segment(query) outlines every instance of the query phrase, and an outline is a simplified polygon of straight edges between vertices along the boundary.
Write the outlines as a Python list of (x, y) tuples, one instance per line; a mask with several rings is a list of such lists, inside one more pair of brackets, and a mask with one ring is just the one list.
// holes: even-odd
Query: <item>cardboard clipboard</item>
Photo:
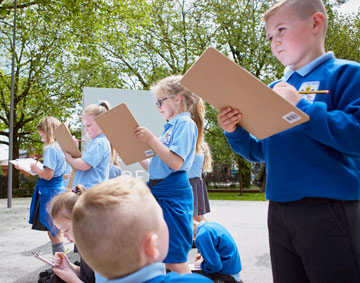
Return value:
[(96, 122), (115, 149), (126, 166), (148, 158), (155, 155), (152, 149), (148, 145), (137, 140), (133, 135), (133, 130), (138, 126), (138, 124), (125, 103), (123, 103), (100, 115), (95, 118)]
[(64, 123), (62, 123), (55, 129), (54, 133), (56, 141), (58, 142), (61, 148), (64, 153), (67, 152), (71, 154), (73, 158), (78, 158), (82, 156), (80, 151), (75, 144), (71, 134), (67, 127), (66, 127)]
[(240, 111), (244, 115), (239, 125), (258, 139), (263, 139), (280, 132), (305, 122), (309, 120), (308, 115), (289, 103), (270, 88), (242, 67), (232, 61), (214, 48), (209, 47), (199, 58), (185, 74), (181, 81), (182, 86), (183, 85), (202, 98), (211, 105), (220, 111), (224, 107), (229, 106)]

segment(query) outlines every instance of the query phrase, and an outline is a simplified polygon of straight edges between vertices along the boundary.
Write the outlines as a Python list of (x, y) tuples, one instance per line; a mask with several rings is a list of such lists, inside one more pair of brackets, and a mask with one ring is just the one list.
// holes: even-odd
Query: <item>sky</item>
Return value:
[(360, 6), (360, 0), (348, 0), (348, 2), (347, 2), (340, 7), (339, 10), (344, 13), (352, 13), (352, 12), (356, 13), (358, 10)]

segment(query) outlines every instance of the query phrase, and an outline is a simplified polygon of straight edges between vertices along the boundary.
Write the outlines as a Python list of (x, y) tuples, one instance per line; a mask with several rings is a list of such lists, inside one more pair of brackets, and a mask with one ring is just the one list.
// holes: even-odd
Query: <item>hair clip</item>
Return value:
[(81, 190), (77, 187), (76, 186), (72, 188), (72, 192), (74, 192), (76, 194), (80, 194), (81, 192)]
[(103, 102), (103, 100), (98, 99), (98, 101), (97, 105), (100, 106)]

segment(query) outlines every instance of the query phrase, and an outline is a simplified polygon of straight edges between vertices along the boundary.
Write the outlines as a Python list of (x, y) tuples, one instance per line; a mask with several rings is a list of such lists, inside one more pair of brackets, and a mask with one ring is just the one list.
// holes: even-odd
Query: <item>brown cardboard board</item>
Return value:
[(183, 85), (195, 93), (218, 110), (228, 106), (239, 110), (244, 115), (239, 125), (258, 139), (263, 139), (280, 132), (305, 122), (309, 120), (309, 117), (299, 109), (289, 103), (270, 88), (242, 67), (232, 61), (214, 48), (209, 47), (185, 74), (181, 81)]
[(63, 122), (55, 129), (54, 133), (56, 140), (59, 144), (61, 148), (64, 153), (67, 152), (71, 154), (73, 158), (78, 158), (82, 156), (80, 151), (77, 147), (74, 141), (70, 132)]
[(115, 149), (124, 163), (128, 165), (132, 164), (150, 157), (154, 156), (153, 150), (146, 144), (136, 140), (133, 134), (134, 129), (138, 126), (138, 124), (125, 103), (123, 103), (100, 115), (95, 118), (96, 122)]

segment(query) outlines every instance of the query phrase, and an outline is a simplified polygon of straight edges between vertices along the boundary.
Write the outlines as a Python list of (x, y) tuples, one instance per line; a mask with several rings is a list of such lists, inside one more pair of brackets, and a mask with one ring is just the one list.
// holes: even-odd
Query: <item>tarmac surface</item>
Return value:
[[(47, 265), (32, 256), (31, 250), (35, 250), (40, 254), (47, 258), (52, 258), (51, 244), (46, 232), (32, 230), (31, 226), (28, 222), (30, 202), (31, 198), (16, 198), (12, 200), (12, 208), (7, 208), (7, 199), (0, 199), (0, 283), (24, 283), (37, 282), (41, 271), (48, 269)], [(272, 277), (268, 242), (267, 221), (267, 215), (268, 201), (228, 201), (210, 200), (211, 213), (206, 215), (207, 220), (218, 222), (227, 228), (237, 243), (242, 263), (241, 279), (246, 283), (272, 283)], [(78, 260), (78, 254), (73, 254), (73, 244), (65, 243), (66, 249), (69, 249), (68, 256), (73, 261)], [(189, 263), (193, 263), (196, 253), (196, 249), (191, 249), (188, 259)]]

